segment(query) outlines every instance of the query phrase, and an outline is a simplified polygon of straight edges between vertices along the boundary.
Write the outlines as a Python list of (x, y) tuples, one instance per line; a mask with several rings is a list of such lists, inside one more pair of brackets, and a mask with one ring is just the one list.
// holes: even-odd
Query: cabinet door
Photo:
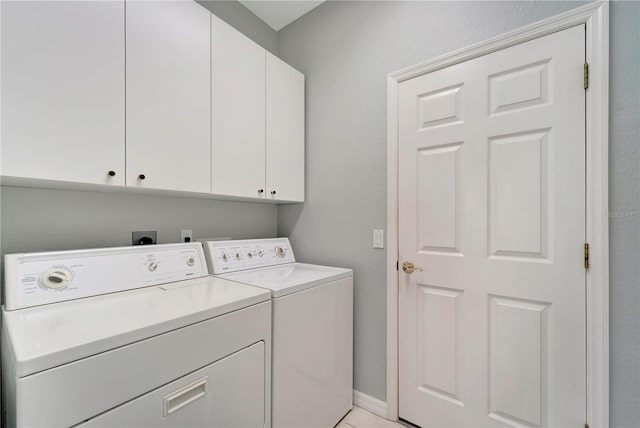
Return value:
[(126, 69), (127, 85), (126, 89), (127, 185), (142, 187), (210, 193), (210, 12), (193, 1), (126, 1)]
[(264, 342), (260, 342), (188, 375), (85, 422), (77, 426), (82, 428), (105, 427), (155, 428), (170, 427), (261, 427), (269, 425), (265, 418), (265, 406), (271, 405), (265, 401), (265, 351)]
[(263, 197), (265, 181), (265, 50), (212, 14), (212, 193), (217, 194), (250, 197)]
[(2, 74), (1, 78), (2, 106), (2, 175), (76, 182), (123, 185), (125, 157), (124, 128), (125, 110), (124, 97), (125, 86), (124, 77), (124, 1), (2, 1)]
[(305, 118), (304, 95), (304, 75), (299, 72), (272, 54), (267, 53), (266, 65), (266, 198), (288, 201), (304, 201), (304, 164), (305, 160), (304, 141), (304, 124)]

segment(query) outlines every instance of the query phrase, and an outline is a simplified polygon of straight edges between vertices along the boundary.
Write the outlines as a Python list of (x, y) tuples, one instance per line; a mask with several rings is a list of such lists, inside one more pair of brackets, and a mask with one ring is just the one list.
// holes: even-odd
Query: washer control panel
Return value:
[(215, 241), (205, 241), (204, 245), (208, 268), (211, 273), (215, 274), (219, 274), (295, 262), (295, 258), (289, 242), (288, 238), (273, 238), (271, 239), (245, 240)]
[(7, 310), (17, 309), (156, 285), (194, 278), (202, 277), (208, 275), (203, 249), (201, 243), (171, 244), (43, 253), (5, 255), (5, 302)]

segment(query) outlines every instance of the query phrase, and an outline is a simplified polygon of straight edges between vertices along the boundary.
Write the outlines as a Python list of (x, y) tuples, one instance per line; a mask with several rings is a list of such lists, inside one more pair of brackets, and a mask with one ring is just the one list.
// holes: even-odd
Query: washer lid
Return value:
[[(205, 277), (136, 290), (12, 311), (3, 310), (4, 328), (14, 352), (16, 375), (21, 377), (155, 336), (271, 299), (268, 291), (212, 277)], [(10, 352), (6, 346), (3, 352)]]
[(273, 298), (279, 297), (307, 289), (343, 278), (349, 277), (353, 275), (352, 270), (348, 269), (300, 263), (291, 263), (272, 267), (255, 269), (220, 275), (218, 277), (271, 290)]

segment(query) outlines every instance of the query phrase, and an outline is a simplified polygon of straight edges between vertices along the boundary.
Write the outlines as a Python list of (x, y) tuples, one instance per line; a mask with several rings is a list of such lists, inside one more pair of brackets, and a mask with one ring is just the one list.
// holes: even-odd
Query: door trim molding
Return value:
[(591, 427), (607, 427), (609, 423), (609, 269), (608, 210), (608, 149), (609, 33), (609, 5), (607, 1), (597, 1), (496, 37), (389, 74), (387, 80), (387, 226), (388, 233), (387, 266), (387, 419), (397, 420), (399, 400), (398, 380), (398, 258), (398, 90), (400, 82), (407, 80), (577, 25), (586, 24), (586, 57), (589, 64), (589, 87), (586, 93), (586, 211), (587, 215), (586, 234), (590, 247), (591, 266), (586, 275), (587, 331), (587, 421)]

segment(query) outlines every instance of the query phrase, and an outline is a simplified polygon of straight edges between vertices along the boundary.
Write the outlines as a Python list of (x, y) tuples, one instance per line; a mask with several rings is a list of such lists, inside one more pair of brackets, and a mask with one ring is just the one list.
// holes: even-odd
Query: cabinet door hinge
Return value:
[(589, 250), (589, 245), (590, 244), (586, 243), (584, 245), (584, 267), (585, 269), (589, 269), (590, 265)]
[(396, 270), (399, 271), (399, 261), (397, 261), (396, 264)]
[(583, 75), (584, 83), (584, 88), (585, 90), (588, 89), (589, 85), (589, 67), (588, 63), (584, 63), (584, 71)]

